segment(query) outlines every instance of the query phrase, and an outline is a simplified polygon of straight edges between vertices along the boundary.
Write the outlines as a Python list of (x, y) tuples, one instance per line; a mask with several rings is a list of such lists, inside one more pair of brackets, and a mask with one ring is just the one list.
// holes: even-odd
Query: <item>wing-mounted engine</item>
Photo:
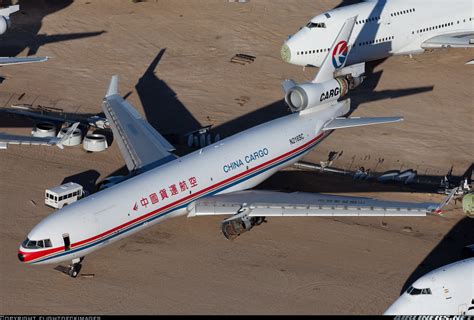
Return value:
[(262, 224), (264, 222), (266, 222), (265, 217), (249, 217), (250, 210), (248, 209), (250, 208), (242, 207), (237, 214), (221, 222), (221, 229), (224, 236), (229, 240), (233, 240), (239, 236), (243, 233), (249, 231), (255, 226)]
[(297, 112), (330, 102), (335, 101), (347, 94), (349, 90), (354, 88), (361, 84), (363, 79), (362, 76), (354, 77), (351, 75), (345, 75), (320, 83), (316, 83), (312, 82), (294, 85), (290, 88), (287, 87), (285, 91), (285, 100), (292, 112)]
[(11, 26), (11, 21), (9, 17), (5, 16), (0, 16), (0, 35), (3, 35)]

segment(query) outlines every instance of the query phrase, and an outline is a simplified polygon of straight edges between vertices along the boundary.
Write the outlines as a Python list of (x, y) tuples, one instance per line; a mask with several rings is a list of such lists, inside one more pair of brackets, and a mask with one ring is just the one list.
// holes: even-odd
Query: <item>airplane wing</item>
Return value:
[(46, 145), (48, 146), (55, 145), (62, 149), (65, 147), (61, 144), (69, 138), (80, 123), (78, 122), (71, 126), (65, 134), (61, 138), (57, 137), (35, 137), (29, 136), (15, 135), (4, 133), (0, 133), (0, 149), (7, 149), (8, 144), (25, 145)]
[(43, 62), (48, 60), (50, 58), (46, 57), (22, 57), (18, 58), (14, 57), (0, 57), (0, 66), (10, 65), (17, 64), (33, 63), (38, 62)]
[(15, 135), (4, 133), (0, 133), (0, 149), (7, 149), (8, 144), (32, 145), (55, 145), (59, 139), (55, 137), (33, 137), (27, 136)]
[(188, 216), (222, 215), (233, 215), (247, 208), (247, 217), (287, 216), (291, 217), (312, 216), (326, 217), (331, 216), (414, 216), (424, 216), (428, 213), (439, 211), (441, 205), (434, 203), (418, 203), (387, 201), (369, 198), (307, 193), (301, 192), (286, 193), (275, 191), (250, 190), (206, 197), (196, 201), (194, 207)]
[(177, 157), (169, 152), (176, 149), (147, 122), (141, 116), (132, 105), (123, 99), (118, 93), (118, 78), (115, 74), (111, 80), (108, 91), (104, 99), (102, 107), (111, 128), (113, 132), (114, 138), (118, 143), (119, 148), (130, 172), (139, 170), (140, 171), (148, 170), (155, 167), (170, 161)]
[(350, 118), (336, 118), (328, 122), (322, 129), (324, 131), (339, 129), (346, 128), (379, 124), (383, 124), (403, 121), (403, 117), (376, 117), (368, 118), (352, 117)]
[(440, 35), (431, 38), (422, 43), (421, 46), (423, 49), (442, 48), (450, 47), (457, 48), (474, 48), (474, 34), (471, 30), (470, 32), (458, 32)]
[(343, 68), (349, 54), (351, 46), (349, 46), (349, 40), (356, 21), (357, 16), (347, 19), (340, 31), (333, 44), (330, 51), (327, 54), (318, 72), (313, 81), (313, 83), (319, 83), (330, 80), (334, 79), (334, 72), (339, 69)]

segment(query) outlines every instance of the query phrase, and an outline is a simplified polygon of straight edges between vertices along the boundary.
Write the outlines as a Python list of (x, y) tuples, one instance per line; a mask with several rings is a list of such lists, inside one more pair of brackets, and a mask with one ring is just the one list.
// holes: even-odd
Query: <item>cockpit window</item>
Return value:
[(305, 26), (311, 29), (314, 28), (326, 28), (326, 27), (325, 23), (315, 23), (311, 21)]
[(52, 247), (52, 244), (50, 239), (40, 240), (39, 241), (31, 240), (27, 238), (23, 241), (22, 246), (23, 247), (27, 249), (36, 249)]
[(411, 286), (407, 289), (406, 293), (410, 294), (411, 295), (423, 295), (432, 294), (430, 288), (419, 289), (412, 286)]

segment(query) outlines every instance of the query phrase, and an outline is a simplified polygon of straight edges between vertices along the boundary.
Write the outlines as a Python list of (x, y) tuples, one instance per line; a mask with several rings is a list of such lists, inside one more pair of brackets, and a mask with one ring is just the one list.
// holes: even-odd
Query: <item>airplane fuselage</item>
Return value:
[(248, 189), (257, 185), (279, 170), (294, 163), (304, 156), (326, 137), (329, 133), (321, 130), (324, 124), (331, 119), (344, 115), (349, 111), (349, 100), (333, 104), (324, 105), (298, 113), (294, 113), (247, 130), (177, 159), (80, 200), (51, 214), (34, 227), (27, 237), (31, 241), (49, 240), (50, 247), (29, 249), (22, 244), (19, 250), (19, 257), (23, 262), (40, 264), (47, 263), (56, 263), (80, 258), (96, 250), (165, 219), (189, 213), (196, 199), (211, 195)]
[(421, 1), (393, 0), (391, 1), (368, 1), (331, 10), (312, 18), (310, 22), (287, 40), (281, 50), (282, 60), (297, 65), (319, 67), (329, 51), (343, 23), (349, 18), (357, 15), (357, 21), (348, 43), (351, 48), (346, 65), (350, 65), (384, 58), (394, 55), (401, 55), (416, 54), (424, 52), (424, 41), (439, 35), (457, 32), (474, 32), (474, 18), (472, 0), (434, 1)]

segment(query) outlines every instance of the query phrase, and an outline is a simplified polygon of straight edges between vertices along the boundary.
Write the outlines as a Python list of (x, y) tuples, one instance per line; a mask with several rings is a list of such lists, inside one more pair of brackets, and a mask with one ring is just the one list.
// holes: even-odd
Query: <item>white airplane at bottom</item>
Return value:
[(474, 315), (474, 258), (465, 259), (439, 268), (428, 273), (417, 280), (385, 311), (384, 315)]
[[(33, 228), (19, 248), (18, 257), (20, 261), (32, 264), (42, 264), (72, 261), (69, 272), (70, 277), (76, 277), (80, 271), (82, 259), (88, 254), (155, 224), (169, 218), (184, 215), (189, 217), (211, 215), (231, 215), (221, 223), (226, 238), (231, 239), (261, 223), (269, 216), (421, 216), (439, 209), (438, 204), (394, 202), (365, 198), (305, 193), (250, 190), (278, 171), (300, 160), (336, 129), (401, 121), (400, 117), (388, 118), (344, 118), (350, 108), (350, 100), (336, 101), (340, 94), (340, 86), (346, 85), (347, 79), (332, 79), (335, 70), (329, 56), (313, 82), (299, 85), (290, 80), (283, 83), (287, 101), (292, 107), (293, 113), (247, 130), (179, 158), (172, 154), (173, 146), (148, 124), (133, 107), (118, 94), (118, 78), (113, 76), (102, 106), (130, 173), (130, 177), (108, 188), (80, 200), (49, 215)], [(345, 23), (332, 47), (349, 37), (355, 22), (355, 17)], [(326, 90), (325, 99), (319, 99), (321, 89)]]

